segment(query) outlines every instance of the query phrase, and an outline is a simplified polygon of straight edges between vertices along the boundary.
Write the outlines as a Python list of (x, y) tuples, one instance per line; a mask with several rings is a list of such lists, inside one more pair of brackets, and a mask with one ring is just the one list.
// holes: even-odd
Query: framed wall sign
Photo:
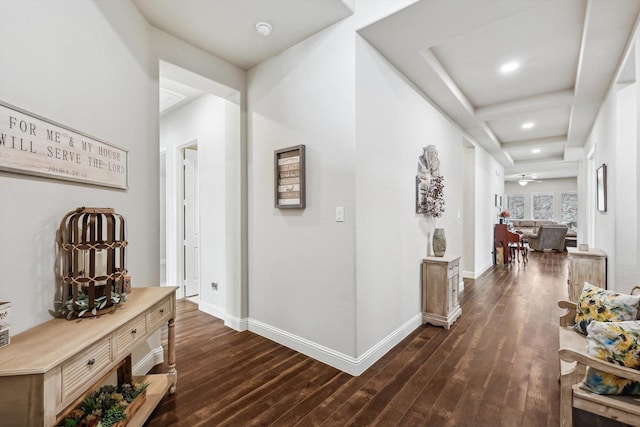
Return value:
[(275, 204), (275, 208), (300, 208), (304, 209), (306, 204), (305, 179), (305, 144), (277, 150), (274, 152)]
[(597, 170), (596, 182), (597, 196), (597, 207), (598, 211), (607, 212), (607, 168), (606, 164), (602, 164)]
[(0, 102), (0, 169), (11, 172), (124, 189), (128, 189), (128, 152), (83, 133), (5, 103)]

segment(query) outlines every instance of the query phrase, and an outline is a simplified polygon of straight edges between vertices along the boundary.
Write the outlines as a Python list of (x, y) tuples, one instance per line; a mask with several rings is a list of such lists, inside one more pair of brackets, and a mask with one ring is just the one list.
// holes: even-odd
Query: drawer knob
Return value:
[(161, 315), (162, 314), (164, 313), (164, 309), (160, 309), (159, 311)]
[(90, 366), (94, 365), (95, 364), (95, 360), (96, 359), (92, 358), (88, 360), (87, 364)]
[(136, 334), (137, 333), (137, 329), (133, 329), (131, 332), (132, 334)]

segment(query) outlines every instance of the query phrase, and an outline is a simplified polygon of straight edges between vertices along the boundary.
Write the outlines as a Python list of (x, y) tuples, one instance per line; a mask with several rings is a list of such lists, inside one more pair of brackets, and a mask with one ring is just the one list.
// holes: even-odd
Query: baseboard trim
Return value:
[(198, 309), (203, 312), (222, 320), (226, 319), (226, 315), (225, 311), (214, 305), (206, 302), (200, 301), (198, 305)]
[(142, 375), (146, 375), (153, 367), (163, 362), (164, 360), (164, 354), (162, 346), (160, 346), (153, 349), (148, 353), (137, 363), (132, 367), (132, 371), (134, 375), (138, 376)]
[(418, 313), (359, 357), (355, 358), (303, 338), (267, 324), (253, 319), (248, 319), (248, 330), (299, 352), (336, 368), (353, 376), (359, 376), (421, 324), (421, 313)]
[(490, 264), (483, 269), (479, 272), (473, 271), (463, 271), (462, 276), (464, 278), (476, 279), (486, 272), (488, 270), (494, 265)]
[(234, 316), (226, 315), (224, 321), (225, 326), (233, 329), (239, 332), (241, 332), (249, 330), (249, 322), (247, 318), (239, 318)]

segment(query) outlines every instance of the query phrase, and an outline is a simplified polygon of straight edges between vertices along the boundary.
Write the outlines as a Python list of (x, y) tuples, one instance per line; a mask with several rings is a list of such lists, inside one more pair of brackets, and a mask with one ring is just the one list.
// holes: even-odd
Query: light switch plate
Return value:
[(335, 218), (336, 222), (344, 222), (344, 207), (336, 207), (336, 216)]

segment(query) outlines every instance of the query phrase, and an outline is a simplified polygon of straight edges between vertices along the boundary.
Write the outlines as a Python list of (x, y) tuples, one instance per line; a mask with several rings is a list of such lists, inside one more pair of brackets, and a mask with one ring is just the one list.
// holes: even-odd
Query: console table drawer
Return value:
[(458, 276), (459, 274), (459, 266), (458, 262), (453, 262), (449, 265), (448, 270), (447, 278), (449, 279), (455, 276)]
[(97, 374), (111, 362), (111, 346), (110, 339), (105, 339), (95, 344), (94, 344), (62, 365), (62, 395), (64, 400), (80, 386), (85, 385), (87, 378), (90, 378)]
[(149, 329), (154, 330), (161, 326), (162, 323), (172, 318), (173, 313), (172, 306), (172, 299), (167, 299), (155, 305), (149, 312)]
[(116, 336), (117, 350), (118, 355), (124, 354), (128, 347), (142, 339), (147, 335), (145, 316), (141, 315), (117, 330)]

